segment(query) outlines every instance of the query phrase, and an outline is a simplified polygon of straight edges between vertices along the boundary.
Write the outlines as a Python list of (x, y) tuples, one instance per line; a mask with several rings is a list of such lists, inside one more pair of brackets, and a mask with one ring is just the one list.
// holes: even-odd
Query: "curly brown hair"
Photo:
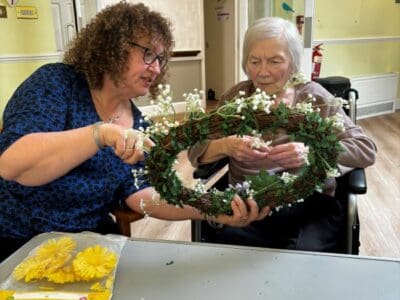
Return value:
[[(159, 12), (151, 11), (143, 3), (135, 4), (127, 3), (123, 1), (119, 3), (108, 7), (98, 13), (94, 19), (84, 28), (79, 33), (72, 43), (70, 47), (66, 52), (64, 58), (64, 62), (73, 66), (79, 72), (85, 75), (91, 89), (102, 89), (104, 74), (108, 74), (115, 84), (117, 84), (128, 67), (129, 51), (132, 46), (129, 42), (138, 40), (144, 38), (149, 38), (150, 41), (155, 41), (160, 42), (164, 46), (166, 58), (170, 57), (174, 43), (172, 33), (171, 22), (162, 16)], [(149, 90), (154, 94), (159, 83), (164, 83), (167, 67), (165, 66)]]

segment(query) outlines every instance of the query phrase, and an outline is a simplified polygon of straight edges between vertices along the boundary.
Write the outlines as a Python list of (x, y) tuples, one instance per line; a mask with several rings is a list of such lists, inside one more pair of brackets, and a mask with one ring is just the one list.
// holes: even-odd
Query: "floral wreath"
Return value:
[[(337, 158), (341, 148), (335, 132), (344, 128), (340, 113), (330, 118), (321, 118), (318, 107), (312, 105), (315, 100), (310, 94), (304, 103), (298, 103), (294, 108), (290, 108), (281, 103), (277, 107), (273, 106), (275, 97), (258, 90), (249, 97), (244, 97), (243, 91), (232, 101), (206, 114), (201, 106), (201, 93), (194, 89), (194, 93), (184, 94), (187, 105), (185, 123), (179, 124), (175, 119), (175, 113), (171, 103), (170, 86), (159, 86), (160, 93), (158, 97), (158, 113), (163, 116), (143, 132), (154, 140), (156, 145), (149, 151), (144, 170), (140, 173), (134, 173), (137, 185), (144, 175), (161, 197), (169, 203), (177, 206), (190, 205), (209, 215), (232, 214), (230, 202), (235, 194), (239, 194), (242, 198), (252, 197), (260, 207), (268, 206), (277, 208), (301, 201), (316, 191), (321, 191), (325, 178), (337, 176)], [(308, 148), (308, 154), (305, 158), (306, 163), (301, 169), (299, 175), (293, 175), (286, 172), (280, 175), (270, 174), (266, 171), (261, 171), (257, 176), (246, 176), (244, 183), (230, 186), (223, 191), (213, 188), (207, 191), (202, 180), (198, 180), (194, 189), (185, 188), (173, 167), (180, 152), (198, 143), (202, 143), (210, 139), (217, 139), (231, 135), (243, 136), (248, 135), (253, 136), (253, 147), (258, 148), (265, 143), (261, 138), (263, 133), (274, 133), (279, 129), (285, 129), (293, 141), (303, 142)], [(293, 76), (289, 82), (292, 87), (306, 81)], [(332, 105), (342, 105), (343, 99), (333, 97)], [(145, 116), (148, 121), (151, 116)]]

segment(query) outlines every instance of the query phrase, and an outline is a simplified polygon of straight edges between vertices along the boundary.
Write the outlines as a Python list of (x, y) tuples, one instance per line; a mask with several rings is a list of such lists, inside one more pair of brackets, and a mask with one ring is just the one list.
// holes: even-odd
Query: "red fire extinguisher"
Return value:
[(321, 48), (322, 44), (320, 44), (313, 47), (312, 58), (312, 70), (311, 79), (314, 80), (318, 78), (319, 78), (321, 68), (322, 60), (322, 51), (323, 49)]

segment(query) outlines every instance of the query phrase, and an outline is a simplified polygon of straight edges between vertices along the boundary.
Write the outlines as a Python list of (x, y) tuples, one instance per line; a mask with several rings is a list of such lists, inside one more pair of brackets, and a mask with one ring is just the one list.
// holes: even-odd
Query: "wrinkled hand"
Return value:
[(263, 146), (261, 148), (257, 149), (252, 148), (252, 141), (253, 141), (252, 137), (247, 136), (241, 137), (234, 136), (230, 136), (226, 138), (227, 156), (232, 157), (238, 161), (255, 161), (266, 158), (268, 154), (269, 147)]
[(233, 216), (224, 215), (220, 215), (215, 218), (215, 222), (228, 225), (235, 227), (244, 227), (250, 224), (251, 222), (263, 219), (270, 213), (270, 207), (264, 207), (260, 212), (257, 203), (253, 199), (249, 199), (244, 202), (239, 196), (235, 195), (235, 196), (231, 203), (231, 207), (233, 212)]
[(126, 163), (131, 164), (135, 164), (136, 162), (144, 160), (144, 150), (149, 149), (154, 146), (154, 143), (140, 132), (136, 130), (130, 128), (126, 128), (117, 124), (105, 123), (100, 126), (100, 137), (104, 145), (112, 147), (116, 156), (117, 156)]
[(303, 166), (307, 160), (308, 151), (308, 147), (305, 146), (304, 143), (294, 142), (282, 144), (270, 148), (269, 152), (267, 157), (278, 165), (285, 169), (289, 169), (298, 168)]

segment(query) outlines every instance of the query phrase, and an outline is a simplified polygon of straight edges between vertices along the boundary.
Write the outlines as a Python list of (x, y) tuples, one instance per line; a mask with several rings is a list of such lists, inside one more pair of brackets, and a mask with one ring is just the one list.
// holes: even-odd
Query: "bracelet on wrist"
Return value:
[(104, 149), (105, 147), (105, 146), (102, 142), (100, 136), (100, 125), (104, 124), (104, 122), (100, 121), (101, 122), (96, 122), (93, 127), (93, 138), (95, 143), (99, 149)]

